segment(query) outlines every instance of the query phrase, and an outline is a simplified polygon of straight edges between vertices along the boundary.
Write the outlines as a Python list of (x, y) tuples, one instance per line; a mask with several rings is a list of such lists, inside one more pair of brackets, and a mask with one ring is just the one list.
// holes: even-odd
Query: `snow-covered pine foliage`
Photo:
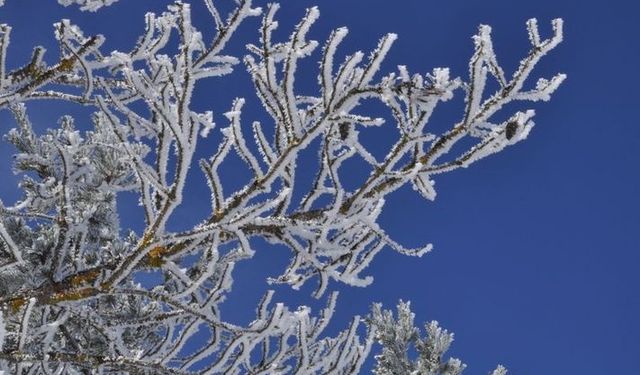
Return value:
[[(401, 302), (397, 305), (397, 320), (391, 311), (382, 311), (380, 304), (374, 304), (372, 312), (367, 322), (369, 326), (373, 328), (375, 339), (383, 348), (381, 354), (375, 356), (377, 363), (374, 373), (378, 375), (393, 375), (400, 374), (423, 375), (459, 375), (467, 367), (459, 359), (450, 358), (445, 361), (443, 355), (449, 348), (455, 335), (440, 327), (437, 321), (432, 321), (424, 325), (425, 337), (421, 338), (420, 329), (414, 326), (414, 314), (410, 309), (410, 303)], [(489, 375), (506, 375), (507, 371), (503, 366), (499, 366)], [(407, 354), (412, 350), (417, 353), (417, 360), (411, 360)]]
[[(553, 20), (553, 36), (541, 39), (535, 19), (527, 23), (532, 48), (515, 72), (508, 76), (496, 61), (488, 25), (479, 28), (467, 80), (451, 77), (448, 69), (438, 68), (427, 74), (412, 74), (402, 65), (393, 73), (378, 72), (397, 35), (384, 35), (372, 53), (353, 52), (336, 65), (336, 50), (349, 31), (345, 28), (335, 29), (321, 49), (317, 96), (298, 96), (295, 83), (299, 62), (313, 54), (320, 44), (306, 36), (319, 15), (318, 8), (310, 8), (286, 41), (273, 40), (278, 4), (259, 9), (249, 0), (236, 0), (236, 8), (225, 18), (211, 0), (204, 0), (216, 33), (209, 41), (192, 25), (189, 3), (177, 1), (161, 14), (147, 14), (145, 31), (130, 52), (101, 52), (103, 36), (87, 36), (67, 19), (54, 25), (62, 56), (46, 63), (44, 47), (35, 47), (32, 58), (16, 70), (6, 69), (11, 26), (0, 24), (0, 108), (13, 112), (17, 125), (6, 137), (16, 148), (15, 170), (23, 172), (22, 199), (12, 205), (0, 204), (0, 372), (15, 374), (71, 374), (90, 373), (135, 374), (241, 373), (262, 374), (357, 373), (375, 341), (383, 345), (376, 372), (380, 374), (459, 374), (464, 367), (459, 360), (441, 361), (453, 337), (434, 323), (427, 324), (425, 339), (420, 338), (407, 304), (400, 304), (398, 321), (375, 305), (363, 336), (363, 318), (355, 316), (350, 327), (333, 337), (323, 334), (334, 310), (337, 294), (328, 292), (331, 281), (364, 287), (374, 280), (364, 272), (376, 254), (386, 247), (414, 257), (427, 253), (432, 245), (409, 250), (389, 237), (377, 222), (388, 194), (408, 183), (427, 199), (435, 199), (434, 176), (468, 165), (525, 139), (533, 125), (531, 109), (503, 116), (507, 121), (495, 122), (493, 115), (509, 102), (547, 100), (565, 77), (561, 74), (525, 90), (525, 82), (539, 59), (562, 41), (562, 21)], [(255, 320), (246, 326), (231, 325), (220, 313), (220, 306), (231, 289), (234, 266), (253, 257), (255, 236), (291, 249), (291, 265), (272, 281), (297, 288), (312, 280), (317, 283), (316, 298), (329, 294), (327, 307), (315, 316), (306, 306), (291, 310), (269, 292), (257, 308)], [(245, 99), (237, 98), (226, 115), (228, 122), (217, 151), (210, 159), (194, 161), (197, 142), (214, 127), (212, 112), (195, 112), (190, 104), (196, 81), (228, 74), (243, 60), (270, 121), (252, 124), (253, 134), (246, 134), (240, 117)], [(211, 189), (211, 215), (197, 226), (177, 233), (165, 225), (181, 202), (190, 167), (198, 161)], [(72, 117), (62, 117), (59, 128), (35, 135), (24, 102), (51, 99), (93, 106), (93, 131), (79, 132)], [(381, 161), (360, 143), (359, 134), (384, 121), (359, 112), (363, 100), (378, 100), (388, 108), (400, 135)], [(126, 190), (138, 193), (147, 226), (141, 236), (121, 230), (115, 196)], [(431, 134), (425, 128), (435, 107), (460, 92), (467, 101), (459, 122), (442, 134)], [(293, 202), (298, 155), (313, 145), (318, 145), (319, 165), (313, 185), (300, 202)], [(250, 45), (243, 59), (222, 52), (241, 22), (262, 15), (258, 44)], [(232, 151), (241, 157), (252, 172), (251, 181), (238, 191), (223, 191), (219, 170)], [(366, 181), (355, 189), (344, 188), (341, 166), (347, 159), (361, 157), (372, 168)], [(136, 273), (150, 269), (162, 272), (165, 282), (149, 290), (132, 281)], [(59, 1), (62, 5), (77, 4), (85, 10), (96, 10), (114, 0)], [(452, 156), (453, 146), (463, 139), (475, 139), (474, 146)], [(185, 353), (185, 344), (204, 331), (207, 338)], [(179, 44), (173, 55), (168, 55), (170, 36), (177, 36)], [(419, 359), (410, 361), (405, 350), (415, 344)], [(496, 92), (486, 93), (487, 79), (495, 80)]]

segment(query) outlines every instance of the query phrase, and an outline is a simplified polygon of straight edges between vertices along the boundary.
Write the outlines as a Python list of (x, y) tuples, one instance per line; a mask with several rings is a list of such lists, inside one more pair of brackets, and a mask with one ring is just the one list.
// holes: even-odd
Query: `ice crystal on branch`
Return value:
[[(75, 5), (79, 5), (82, 11), (90, 11), (94, 12), (97, 11), (103, 7), (108, 6), (113, 4), (120, 0), (58, 0), (59, 4), (64, 6)], [(0, 6), (4, 6), (4, 0), (0, 0)]]
[(105, 6), (109, 6), (118, 1), (119, 0), (57, 0), (61, 5), (68, 6), (73, 4), (76, 5), (80, 5), (80, 9), (84, 11), (92, 11), (94, 12)]
[[(533, 89), (523, 88), (536, 63), (562, 40), (562, 21), (553, 21), (554, 35), (547, 40), (540, 37), (535, 19), (527, 23), (532, 48), (513, 75), (506, 74), (497, 61), (488, 26), (481, 26), (474, 39), (475, 51), (469, 63), (469, 79), (453, 78), (448, 68), (437, 68), (428, 73), (411, 73), (406, 65), (386, 73), (379, 71), (397, 36), (387, 33), (373, 51), (337, 55), (338, 46), (348, 35), (348, 28), (337, 28), (324, 43), (309, 39), (309, 31), (319, 17), (319, 9), (310, 7), (286, 40), (275, 40), (278, 4), (259, 9), (249, 0), (238, 0), (226, 17), (212, 0), (203, 0), (215, 33), (208, 41), (191, 21), (191, 4), (177, 0), (162, 14), (147, 13), (142, 34), (130, 52), (102, 51), (103, 36), (87, 36), (68, 19), (53, 25), (61, 54), (51, 60), (42, 47), (34, 48), (31, 59), (13, 70), (6, 69), (12, 27), (0, 24), (0, 109), (11, 110), (17, 125), (5, 138), (16, 147), (15, 170), (21, 174), (22, 199), (12, 205), (0, 204), (0, 372), (33, 374), (98, 372), (119, 374), (256, 373), (358, 373), (375, 340), (383, 345), (376, 373), (459, 374), (465, 366), (456, 359), (441, 362), (453, 336), (433, 322), (426, 326), (426, 337), (421, 339), (408, 304), (399, 304), (398, 320), (376, 305), (365, 329), (361, 317), (354, 317), (349, 327), (332, 338), (324, 333), (333, 313), (337, 297), (332, 282), (363, 287), (374, 281), (366, 268), (385, 247), (406, 255), (421, 256), (432, 249), (430, 243), (411, 250), (388, 236), (378, 222), (388, 194), (407, 184), (428, 200), (436, 199), (435, 176), (465, 166), (525, 139), (533, 125), (531, 109), (501, 115), (506, 121), (496, 121), (493, 116), (508, 103), (547, 100), (565, 76), (539, 80)], [(256, 318), (245, 327), (229, 323), (219, 307), (231, 294), (235, 264), (251, 260), (256, 252), (255, 237), (286, 247), (291, 253), (290, 265), (268, 281), (298, 288), (309, 282), (317, 284), (315, 297), (328, 299), (327, 307), (315, 316), (308, 307), (288, 308), (269, 291), (256, 309)], [(192, 103), (196, 82), (229, 74), (243, 61), (268, 118), (247, 128), (242, 113), (247, 97), (208, 111), (194, 111)], [(197, 162), (210, 187), (210, 213), (201, 223), (179, 232), (166, 225), (182, 203), (199, 141), (216, 128), (222, 133), (215, 153)], [(28, 115), (29, 101), (52, 99), (93, 107), (92, 131), (80, 132), (74, 123), (83, 120), (64, 116), (44, 134), (36, 134)], [(460, 92), (466, 99), (461, 119), (443, 134), (431, 134), (427, 124), (436, 107)], [(116, 197), (124, 191), (137, 193), (146, 224), (140, 236), (121, 227)], [(248, 44), (246, 57), (229, 56), (224, 51), (241, 22), (261, 15), (257, 44)], [(378, 126), (396, 126), (397, 138), (383, 158), (376, 157), (360, 140), (360, 134)], [(296, 84), (300, 63), (320, 50), (317, 95), (301, 95)], [(231, 192), (220, 176), (231, 154), (239, 156), (251, 173), (250, 182)], [(319, 161), (312, 186), (300, 195), (297, 175), (300, 152), (315, 146)], [(369, 176), (355, 189), (345, 182), (345, 161), (358, 157), (369, 165)], [(378, 101), (388, 109), (392, 125), (365, 113), (364, 100)], [(162, 275), (163, 283), (145, 289), (135, 278), (149, 269)], [(78, 4), (85, 10), (96, 10), (115, 1), (60, 1), (63, 5)], [(465, 138), (474, 144), (461, 152), (454, 146)], [(411, 344), (419, 354), (415, 362), (406, 356)], [(496, 80), (496, 91), (487, 93), (487, 79)], [(224, 123), (215, 125), (213, 113), (224, 113)]]

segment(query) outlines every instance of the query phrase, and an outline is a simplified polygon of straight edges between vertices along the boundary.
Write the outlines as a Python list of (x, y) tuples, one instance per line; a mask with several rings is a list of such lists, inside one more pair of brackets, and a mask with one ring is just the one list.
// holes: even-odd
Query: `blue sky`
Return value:
[[(457, 334), (451, 353), (469, 364), (468, 373), (486, 373), (501, 362), (516, 374), (636, 374), (640, 343), (640, 253), (640, 176), (639, 172), (640, 128), (637, 120), (640, 47), (637, 28), (638, 5), (631, 1), (598, 2), (561, 0), (514, 1), (510, 0), (393, 1), (369, 0), (315, 1), (299, 0), (282, 3), (280, 36), (286, 36), (309, 5), (320, 5), (321, 16), (311, 35), (322, 41), (332, 28), (347, 25), (351, 31), (340, 52), (371, 49), (386, 31), (400, 35), (382, 71), (388, 72), (403, 63), (416, 72), (430, 72), (434, 67), (449, 66), (453, 75), (467, 77), (467, 62), (474, 49), (471, 38), (480, 23), (492, 25), (495, 49), (507, 72), (512, 72), (529, 48), (524, 21), (536, 16), (544, 36), (550, 35), (550, 20), (561, 16), (565, 21), (565, 41), (540, 63), (532, 78), (563, 72), (569, 77), (548, 103), (534, 103), (536, 126), (526, 141), (465, 169), (437, 177), (438, 196), (435, 202), (424, 201), (408, 187), (389, 197), (381, 223), (395, 239), (410, 247), (432, 241), (435, 251), (421, 259), (404, 257), (387, 250), (369, 268), (376, 282), (367, 289), (331, 285), (341, 291), (334, 328), (345, 327), (350, 315), (365, 314), (373, 301), (392, 308), (399, 299), (410, 300), (419, 322), (434, 319)], [(0, 11), (0, 21), (14, 25), (10, 64), (25, 62), (35, 44), (45, 44), (55, 55), (51, 24), (61, 18), (70, 18), (90, 33), (103, 33), (107, 38), (106, 48), (128, 50), (142, 29), (144, 10), (162, 10), (167, 2), (158, 0), (125, 0), (97, 14), (81, 13), (74, 9), (58, 7), (53, 0), (9, 0)], [(239, 266), (234, 296), (224, 312), (241, 321), (250, 319), (264, 286), (264, 276), (273, 276), (286, 260), (285, 252), (264, 248), (253, 261)], [(246, 120), (266, 119), (251, 91), (247, 75), (241, 67), (234, 77), (199, 88), (197, 106), (214, 109), (220, 123), (234, 96), (247, 96)], [(55, 103), (30, 103), (30, 115), (40, 130), (55, 124), (55, 118), (71, 110), (81, 118), (88, 110), (68, 107)], [(199, 219), (209, 194), (200, 177), (194, 176), (190, 196), (174, 225)], [(245, 41), (256, 40), (257, 20), (249, 20), (240, 30), (228, 53), (242, 54)], [(435, 117), (433, 126), (442, 130), (460, 115), (460, 97)], [(278, 298), (291, 303), (315, 303), (305, 294), (278, 288)], [(9, 145), (0, 144), (0, 176), (10, 175)], [(302, 90), (314, 88), (316, 64), (312, 60), (303, 72), (311, 72)], [(139, 219), (135, 213), (123, 212), (123, 223), (139, 229)], [(0, 112), (0, 132), (5, 133), (13, 125), (7, 112)], [(14, 198), (13, 181), (0, 187), (3, 200)], [(194, 0), (196, 22), (204, 25), (206, 15)], [(203, 157), (214, 150), (202, 150)]]

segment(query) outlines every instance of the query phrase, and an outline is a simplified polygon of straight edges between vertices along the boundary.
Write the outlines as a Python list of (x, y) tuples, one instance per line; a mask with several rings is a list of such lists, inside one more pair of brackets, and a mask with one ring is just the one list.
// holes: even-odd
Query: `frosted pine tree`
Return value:
[[(439, 174), (462, 168), (525, 139), (533, 126), (533, 110), (495, 115), (508, 103), (547, 100), (565, 78), (562, 74), (527, 85), (535, 64), (562, 40), (562, 20), (552, 21), (553, 36), (543, 39), (534, 18), (526, 23), (532, 49), (513, 74), (504, 73), (494, 53), (489, 26), (479, 26), (467, 79), (451, 77), (449, 69), (438, 68), (429, 73), (412, 73), (403, 65), (392, 73), (379, 70), (396, 37), (393, 33), (382, 37), (374, 51), (337, 56), (337, 48), (348, 35), (347, 28), (337, 28), (324, 43), (308, 39), (308, 32), (319, 17), (319, 9), (310, 7), (286, 40), (274, 40), (279, 5), (254, 6), (250, 0), (237, 0), (229, 15), (210, 0), (204, 0), (215, 33), (209, 41), (192, 25), (190, 3), (177, 1), (161, 14), (147, 13), (145, 30), (129, 52), (104, 51), (102, 35), (86, 35), (68, 19), (53, 25), (61, 55), (47, 54), (41, 46), (18, 68), (9, 70), (11, 26), (0, 25), (0, 109), (11, 111), (17, 125), (5, 138), (15, 146), (15, 170), (22, 173), (21, 198), (13, 204), (0, 201), (0, 371), (9, 374), (241, 374), (352, 374), (358, 372), (376, 342), (382, 345), (375, 372), (379, 374), (460, 374), (465, 366), (460, 360), (442, 358), (454, 337), (435, 322), (426, 325), (424, 335), (414, 326), (409, 304), (399, 303), (397, 317), (375, 304), (369, 317), (354, 316), (351, 325), (334, 337), (324, 334), (337, 302), (336, 283), (365, 287), (374, 281), (366, 269), (378, 252), (389, 249), (410, 256), (423, 256), (432, 246), (410, 249), (388, 236), (377, 221), (388, 194), (408, 183), (428, 201), (436, 198), (434, 180)], [(317, 285), (314, 297), (327, 299), (326, 308), (316, 313), (305, 306), (290, 308), (268, 292), (257, 307), (255, 319), (245, 327), (229, 323), (219, 308), (231, 291), (235, 264), (252, 261), (255, 237), (290, 249), (290, 265), (268, 283), (285, 283), (296, 289), (309, 282)], [(232, 73), (243, 74), (242, 64), (252, 79), (257, 98), (263, 105), (269, 120), (247, 124), (242, 119), (243, 104), (255, 97), (238, 98), (225, 110), (226, 124), (214, 124), (212, 111), (196, 112), (191, 105), (195, 82)], [(209, 182), (210, 217), (188, 230), (172, 231), (166, 224), (182, 201), (188, 173), (197, 173), (196, 164)], [(58, 127), (36, 135), (27, 110), (46, 98), (93, 107), (92, 131), (78, 131), (71, 116), (61, 117)], [(463, 95), (466, 103), (459, 121), (443, 134), (430, 133), (427, 123), (436, 106), (456, 95)], [(120, 226), (116, 197), (123, 192), (137, 193), (146, 228), (140, 236)], [(315, 147), (319, 161), (313, 184), (300, 201), (293, 200), (300, 151)], [(384, 158), (376, 158), (360, 141), (360, 134), (378, 126), (396, 126), (398, 137)], [(224, 161), (234, 153), (251, 169), (251, 180), (237, 191), (226, 191), (219, 175)], [(230, 56), (224, 52), (238, 26), (249, 19), (261, 20), (254, 44), (247, 45), (247, 56)], [(296, 81), (300, 60), (319, 57), (318, 92), (312, 96), (297, 94)], [(370, 166), (370, 175), (356, 189), (345, 189), (343, 162), (358, 157)], [(197, 143), (213, 130), (223, 133), (216, 152), (204, 160), (194, 160)], [(376, 100), (388, 108), (392, 123), (365, 114), (361, 105), (366, 100)], [(165, 282), (147, 289), (134, 281), (137, 274), (149, 269), (161, 272)], [(95, 11), (115, 0), (59, 0), (60, 4)], [(461, 152), (456, 145), (462, 140), (474, 144)], [(500, 366), (492, 374), (506, 374)], [(412, 345), (417, 358), (409, 359)], [(177, 37), (177, 48), (168, 41)]]

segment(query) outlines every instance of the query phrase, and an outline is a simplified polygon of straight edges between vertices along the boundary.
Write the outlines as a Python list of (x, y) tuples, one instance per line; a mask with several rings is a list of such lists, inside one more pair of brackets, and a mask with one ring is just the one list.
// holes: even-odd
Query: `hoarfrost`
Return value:
[[(531, 50), (511, 76), (499, 66), (488, 26), (479, 26), (466, 79), (453, 77), (448, 68), (437, 68), (428, 73), (414, 73), (403, 64), (394, 72), (379, 72), (398, 35), (384, 34), (372, 52), (354, 51), (341, 58), (336, 51), (349, 33), (344, 26), (333, 31), (321, 50), (317, 94), (301, 96), (296, 83), (301, 60), (312, 56), (320, 42), (309, 39), (310, 30), (319, 17), (319, 8), (309, 8), (287, 40), (275, 41), (277, 3), (265, 8), (258, 43), (249, 45), (243, 59), (224, 54), (225, 47), (243, 20), (263, 13), (248, 0), (238, 0), (226, 18), (211, 0), (203, 0), (216, 31), (210, 41), (191, 23), (191, 5), (178, 1), (160, 15), (147, 13), (142, 36), (129, 52), (102, 52), (103, 36), (87, 36), (68, 19), (54, 24), (61, 55), (48, 66), (42, 46), (34, 49), (31, 59), (15, 70), (6, 69), (11, 27), (0, 24), (0, 109), (10, 108), (17, 125), (6, 137), (16, 147), (15, 170), (22, 175), (22, 200), (0, 208), (0, 372), (79, 373), (88, 367), (115, 374), (149, 372), (161, 374), (214, 373), (357, 373), (376, 340), (383, 345), (376, 373), (460, 374), (466, 365), (456, 359), (442, 359), (454, 336), (432, 321), (425, 328), (425, 338), (421, 338), (408, 304), (400, 303), (397, 319), (376, 304), (369, 318), (354, 317), (348, 328), (331, 337), (323, 334), (335, 309), (337, 294), (331, 290), (336, 282), (363, 288), (374, 281), (366, 269), (385, 247), (409, 256), (421, 256), (432, 250), (431, 243), (409, 249), (390, 237), (378, 222), (388, 195), (408, 183), (428, 201), (436, 198), (435, 180), (442, 173), (468, 166), (525, 139), (533, 127), (534, 111), (526, 109), (502, 115), (502, 123), (494, 117), (507, 103), (548, 100), (566, 76), (539, 79), (533, 89), (523, 90), (536, 63), (562, 40), (562, 20), (553, 20), (553, 37), (542, 40), (535, 19), (527, 22)], [(175, 232), (166, 224), (180, 206), (199, 142), (215, 127), (213, 111), (194, 111), (191, 98), (198, 81), (230, 74), (242, 60), (269, 119), (252, 123), (250, 136), (242, 123), (243, 98), (236, 99), (221, 119), (228, 122), (214, 154), (198, 162), (210, 188), (211, 212), (199, 225)], [(219, 308), (232, 291), (234, 266), (256, 255), (255, 237), (290, 250), (290, 265), (268, 281), (300, 288), (308, 282), (316, 284), (315, 298), (327, 298), (327, 306), (316, 315), (307, 306), (293, 309), (274, 301), (274, 292), (269, 291), (258, 306), (255, 320), (244, 327), (225, 322)], [(35, 134), (24, 103), (42, 99), (61, 100), (94, 108), (91, 131), (79, 132), (71, 116), (61, 117), (58, 128)], [(365, 100), (377, 100), (387, 108), (398, 135), (384, 157), (376, 157), (361, 141), (361, 135), (386, 121), (363, 113)], [(137, 193), (146, 225), (142, 235), (122, 234), (116, 197), (123, 192)], [(429, 133), (428, 122), (438, 105), (459, 93), (466, 97), (459, 121), (442, 134)], [(249, 183), (234, 191), (219, 178), (231, 152), (238, 154), (251, 173)], [(319, 162), (312, 185), (297, 202), (300, 152), (316, 145)], [(361, 185), (350, 189), (344, 163), (358, 157), (368, 165), (369, 175)], [(74, 4), (93, 12), (116, 0), (58, 0), (63, 5)], [(136, 277), (149, 269), (162, 276), (164, 282), (145, 289)], [(185, 355), (183, 348), (198, 336), (203, 346)], [(460, 152), (456, 146), (463, 138), (474, 143)], [(417, 361), (406, 356), (410, 344), (418, 351)], [(487, 94), (488, 80), (496, 80), (497, 90)], [(178, 40), (178, 48), (172, 51), (171, 38)], [(492, 375), (507, 374), (501, 366)]]

